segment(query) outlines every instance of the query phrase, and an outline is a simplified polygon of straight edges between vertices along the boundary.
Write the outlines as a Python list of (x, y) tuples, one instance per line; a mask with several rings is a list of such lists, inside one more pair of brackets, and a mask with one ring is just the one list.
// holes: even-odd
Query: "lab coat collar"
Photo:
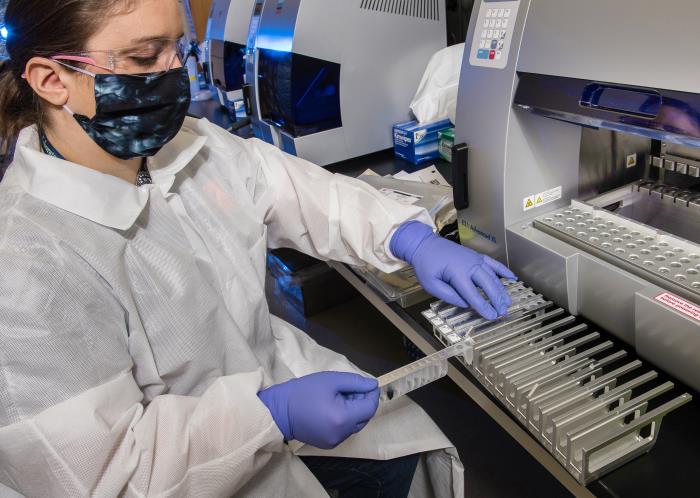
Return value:
[(207, 141), (207, 137), (199, 135), (193, 128), (186, 125), (191, 122), (189, 117), (185, 126), (171, 142), (170, 142), (153, 157), (148, 159), (148, 167), (154, 184), (158, 185), (164, 195), (169, 192), (173, 184), (178, 173), (184, 169), (194, 158), (204, 146)]
[(199, 136), (189, 129), (184, 129), (154, 157), (147, 161), (155, 185), (135, 186), (123, 180), (68, 161), (52, 157), (41, 152), (37, 128), (33, 126), (22, 130), (18, 138), (14, 161), (8, 171), (4, 181), (17, 184), (34, 197), (67, 211), (105, 226), (121, 230), (129, 230), (140, 215), (148, 201), (150, 189), (156, 186), (165, 194), (170, 190), (178, 173), (192, 160), (205, 144), (207, 137)]

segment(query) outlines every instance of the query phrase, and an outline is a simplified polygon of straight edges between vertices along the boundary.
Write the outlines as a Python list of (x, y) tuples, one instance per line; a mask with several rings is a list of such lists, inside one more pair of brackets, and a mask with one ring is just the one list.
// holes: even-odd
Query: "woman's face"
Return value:
[[(176, 40), (183, 35), (183, 24), (181, 19), (178, 0), (132, 0), (124, 2), (127, 7), (106, 18), (103, 26), (87, 43), (83, 49), (90, 54), (100, 66), (113, 67), (115, 73), (146, 73), (164, 70), (181, 66), (179, 60), (172, 61), (171, 55), (165, 47), (163, 40)], [(71, 95), (69, 107), (79, 113), (91, 116), (95, 114), (94, 83), (93, 78), (83, 77), (83, 89), (76, 95)], [(86, 66), (88, 70), (95, 73), (106, 73), (107, 71), (98, 67)]]

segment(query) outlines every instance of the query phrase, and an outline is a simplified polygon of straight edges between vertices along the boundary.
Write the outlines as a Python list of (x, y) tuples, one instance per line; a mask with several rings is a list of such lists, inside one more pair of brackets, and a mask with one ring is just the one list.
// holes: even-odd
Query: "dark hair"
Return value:
[(0, 66), (0, 142), (9, 141), (24, 127), (34, 124), (42, 125), (42, 101), (21, 77), (29, 60), (36, 56), (47, 56), (64, 52), (76, 52), (84, 49), (87, 42), (99, 29), (102, 22), (120, 6), (126, 6), (128, 0), (10, 0), (5, 13), (5, 24), (10, 32), (5, 46), (10, 59)]

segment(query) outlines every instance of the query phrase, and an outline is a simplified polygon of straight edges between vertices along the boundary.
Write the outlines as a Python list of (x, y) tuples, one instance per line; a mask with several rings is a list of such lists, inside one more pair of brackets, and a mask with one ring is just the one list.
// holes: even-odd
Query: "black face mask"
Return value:
[(138, 75), (122, 74), (89, 74), (95, 78), (96, 115), (91, 118), (71, 112), (78, 123), (94, 142), (110, 154), (121, 159), (152, 156), (177, 135), (182, 126), (190, 104), (190, 84), (187, 69), (183, 67), (164, 72)]

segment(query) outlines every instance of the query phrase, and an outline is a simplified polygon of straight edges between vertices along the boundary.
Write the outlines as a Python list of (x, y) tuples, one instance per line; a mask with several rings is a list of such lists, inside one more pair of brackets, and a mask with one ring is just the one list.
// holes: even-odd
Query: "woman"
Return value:
[[(420, 408), (403, 397), (378, 409), (377, 381), (364, 376), (344, 358), (315, 344), (310, 338), (269, 313), (264, 297), (265, 255), (268, 247), (293, 247), (319, 258), (370, 264), (388, 272), (413, 263), (424, 286), (439, 297), (463, 306), (470, 304), (490, 319), (504, 313), (510, 302), (497, 276), (514, 277), (504, 266), (434, 235), (427, 212), (393, 203), (361, 183), (336, 176), (257, 141), (242, 141), (203, 120), (184, 119), (190, 96), (177, 40), (181, 33), (177, 0), (11, 0), (7, 10), (9, 64), (0, 81), (0, 134), (6, 139), (19, 132), (15, 157), (0, 188), (0, 483), (27, 496), (324, 496), (327, 489), (345, 496), (405, 496), (412, 485), (412, 495), (449, 496), (462, 493), (461, 465), (451, 445)], [(490, 299), (488, 303), (477, 290), (479, 285)]]

